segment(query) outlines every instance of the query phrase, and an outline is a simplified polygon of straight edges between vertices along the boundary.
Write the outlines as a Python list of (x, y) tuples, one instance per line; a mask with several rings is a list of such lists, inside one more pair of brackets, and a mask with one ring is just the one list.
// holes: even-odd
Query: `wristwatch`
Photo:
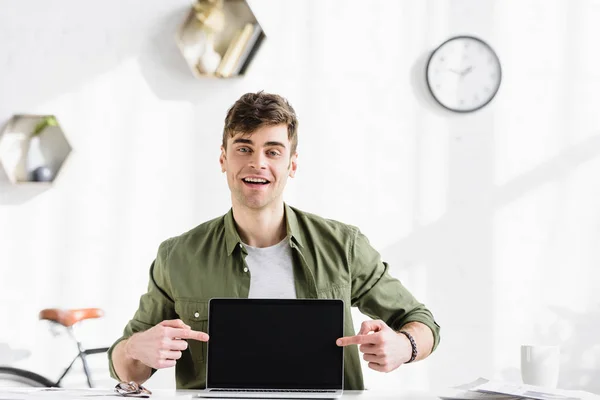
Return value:
[(405, 335), (409, 340), (411, 344), (412, 350), (412, 354), (410, 359), (405, 363), (410, 363), (414, 361), (416, 358), (418, 354), (417, 347), (416, 343), (412, 335), (406, 331), (399, 331), (399, 333), (401, 333)]

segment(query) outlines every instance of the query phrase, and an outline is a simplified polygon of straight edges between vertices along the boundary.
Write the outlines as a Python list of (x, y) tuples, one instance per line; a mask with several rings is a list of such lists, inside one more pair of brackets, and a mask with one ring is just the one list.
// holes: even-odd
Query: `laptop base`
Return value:
[(258, 398), (281, 399), (330, 399), (339, 398), (343, 395), (343, 390), (332, 390), (296, 391), (292, 390), (288, 391), (262, 390), (232, 390), (207, 389), (197, 392), (197, 397), (206, 398)]

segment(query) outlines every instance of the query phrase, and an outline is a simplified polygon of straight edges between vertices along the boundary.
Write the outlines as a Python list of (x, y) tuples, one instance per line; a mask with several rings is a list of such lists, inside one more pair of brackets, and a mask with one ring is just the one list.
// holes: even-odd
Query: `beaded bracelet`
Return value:
[(412, 350), (412, 355), (410, 359), (405, 363), (410, 363), (414, 361), (418, 355), (416, 342), (415, 341), (412, 335), (406, 331), (399, 331), (399, 333), (401, 333), (405, 335), (409, 340), (411, 344)]

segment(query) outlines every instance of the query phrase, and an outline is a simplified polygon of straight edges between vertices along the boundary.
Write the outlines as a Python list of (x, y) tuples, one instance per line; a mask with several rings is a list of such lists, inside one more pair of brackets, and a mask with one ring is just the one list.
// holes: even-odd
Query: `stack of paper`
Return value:
[(589, 392), (546, 388), (537, 386), (530, 385), (488, 380), (484, 378), (480, 378), (472, 382), (447, 389), (437, 394), (443, 400), (515, 400), (519, 399), (552, 400), (600, 400), (600, 396)]

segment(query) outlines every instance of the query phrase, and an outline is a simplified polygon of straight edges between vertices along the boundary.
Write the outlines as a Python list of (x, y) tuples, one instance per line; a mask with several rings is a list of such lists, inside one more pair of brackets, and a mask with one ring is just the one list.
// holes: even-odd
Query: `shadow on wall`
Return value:
[[(4, 92), (11, 93), (10, 107), (0, 104), (0, 126), (17, 110), (23, 112), (38, 106), (60, 94), (66, 93), (113, 69), (132, 57), (138, 58), (142, 74), (157, 97), (167, 100), (188, 100), (193, 102), (210, 101), (222, 91), (224, 85), (237, 85), (242, 79), (233, 79), (228, 82), (218, 79), (208, 79), (198, 80), (194, 78), (176, 44), (176, 32), (185, 19), (192, 3), (188, 3), (183, 7), (157, 4), (148, 9), (146, 18), (139, 19), (140, 5), (114, 2), (105, 5), (91, 19), (85, 6), (73, 4), (69, 11), (70, 18), (60, 14), (61, 19), (36, 29), (21, 31), (11, 26), (0, 26), (0, 33), (9, 38), (13, 51), (6, 60), (0, 62), (6, 69), (6, 73), (0, 75), (0, 86)], [(36, 15), (43, 16), (53, 10), (50, 4), (37, 10)], [(31, 62), (31, 54), (36, 54), (38, 59), (44, 59), (44, 68), (39, 68), (39, 63)], [(25, 75), (29, 79), (19, 79)]]
[(177, 31), (186, 18), (189, 12), (189, 7), (180, 7), (157, 20), (148, 33), (148, 38), (140, 50), (139, 61), (140, 70), (145, 80), (155, 95), (162, 100), (188, 101), (194, 104), (214, 104), (217, 97), (222, 96), (225, 103), (231, 100), (231, 91), (223, 89), (243, 84), (241, 79), (232, 79), (226, 80), (215, 78), (198, 79), (194, 77), (177, 45), (176, 38)]
[(6, 343), (0, 343), (0, 365), (10, 365), (16, 362), (24, 359), (30, 356), (30, 352), (28, 350), (20, 349), (13, 349)]
[(452, 112), (440, 106), (434, 98), (429, 89), (427, 83), (426, 75), (425, 71), (430, 57), (434, 49), (427, 51), (420, 55), (413, 65), (410, 71), (410, 81), (414, 96), (428, 113), (433, 113), (440, 117), (457, 119), (465, 116), (458, 113)]
[(0, 179), (0, 205), (18, 206), (38, 196), (47, 190), (49, 186), (43, 185), (38, 186), (30, 185), (29, 186), (23, 185), (12, 185), (8, 180), (2, 181)]
[[(493, 178), (488, 177), (462, 188), (454, 183), (460, 178), (464, 165), (460, 165), (460, 149), (455, 146), (449, 149), (448, 185), (446, 211), (437, 220), (421, 225), (416, 221), (409, 235), (381, 251), (382, 257), (392, 265), (395, 272), (409, 271), (426, 266), (424, 273), (428, 277), (426, 290), (428, 301), (436, 318), (442, 327), (442, 339), (445, 327), (476, 326), (479, 331), (465, 336), (465, 345), (470, 346), (469, 340), (477, 340), (484, 345), (493, 342), (495, 326), (490, 316), (472, 320), (469, 313), (455, 313), (456, 309), (475, 310), (474, 315), (488, 315), (487, 310), (493, 309), (493, 269), (479, 267), (493, 265), (493, 218), (497, 211), (542, 185), (566, 176), (579, 166), (600, 156), (600, 133), (596, 133), (587, 139), (566, 148), (559, 154), (502, 185), (495, 185)], [(579, 314), (560, 308), (551, 309), (557, 316), (557, 325), (571, 327), (573, 335), (563, 346), (560, 384), (564, 389), (577, 388), (600, 394), (600, 337), (594, 329), (600, 319), (600, 304), (595, 311), (585, 314)], [(473, 372), (495, 370), (490, 350), (466, 354), (464, 364), (474, 366)], [(449, 358), (443, 358), (433, 369), (437, 369), (430, 376), (448, 376), (450, 380), (460, 378), (455, 370), (448, 371), (449, 362), (455, 362)], [(513, 368), (500, 372), (506, 381), (521, 382), (520, 371)], [(551, 335), (559, 335), (558, 327), (553, 327)], [(388, 226), (391, 221), (380, 221), (380, 226)], [(422, 204), (417, 196), (415, 204)], [(559, 339), (551, 337), (543, 338), (538, 334), (541, 339)], [(481, 163), (480, 168), (490, 167)], [(489, 154), (489, 160), (493, 160), (493, 154)], [(487, 174), (492, 170), (482, 171)]]

